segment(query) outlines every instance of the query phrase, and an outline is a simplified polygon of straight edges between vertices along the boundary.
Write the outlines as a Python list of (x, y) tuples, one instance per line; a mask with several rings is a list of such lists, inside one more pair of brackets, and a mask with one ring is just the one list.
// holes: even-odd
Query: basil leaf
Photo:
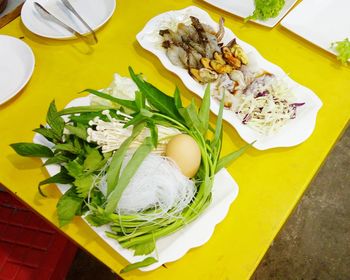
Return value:
[(59, 164), (64, 162), (68, 162), (66, 161), (71, 160), (69, 158), (61, 154), (57, 154), (53, 157), (52, 157), (45, 161), (44, 166), (46, 166), (52, 164)]
[(198, 113), (198, 117), (201, 122), (202, 132), (203, 136), (205, 136), (208, 130), (209, 123), (210, 107), (210, 84), (208, 84), (205, 90), (204, 96), (203, 96), (201, 105)]
[(103, 110), (116, 109), (111, 106), (96, 105), (92, 105), (90, 106), (80, 106), (67, 108), (60, 111), (57, 114), (61, 116), (63, 115), (67, 115), (83, 113), (88, 112), (86, 113), (98, 112), (105, 111)]
[(74, 181), (74, 178), (70, 176), (65, 168), (61, 168), (60, 172), (51, 177), (44, 180), (39, 183), (38, 188), (39, 193), (43, 196), (46, 197), (46, 195), (42, 192), (41, 187), (43, 185), (55, 183), (66, 184), (70, 183)]
[(124, 99), (120, 99), (108, 94), (98, 91), (91, 89), (86, 89), (82, 92), (88, 92), (99, 97), (109, 100), (117, 104), (132, 110), (133, 111), (138, 111), (137, 105), (136, 105), (135, 101), (128, 100)]
[(57, 137), (53, 130), (51, 128), (47, 128), (43, 126), (39, 127), (41, 128), (37, 128), (33, 130), (35, 132), (40, 134), (45, 137), (45, 138), (51, 142), (53, 142), (55, 140), (61, 140), (61, 138), (59, 139), (57, 139)]
[(72, 143), (66, 143), (62, 144), (56, 144), (54, 147), (55, 150), (58, 151), (65, 151), (69, 152), (73, 154), (79, 154), (80, 152), (80, 151), (79, 147), (75, 147)]
[(59, 140), (62, 138), (64, 125), (65, 124), (63, 119), (58, 115), (57, 110), (54, 99), (50, 104), (49, 108), (47, 113), (46, 120), (48, 124), (52, 129), (52, 130), (56, 136), (57, 140)]
[(168, 116), (177, 120), (182, 120), (182, 119), (177, 110), (174, 103), (174, 98), (167, 95), (149, 83), (143, 80), (140, 76), (136, 75), (131, 67), (129, 69), (130, 75), (132, 79), (136, 84), (141, 92), (142, 92), (148, 101), (150, 105), (151, 105), (162, 113)]
[(79, 123), (78, 122), (77, 126), (66, 125), (65, 127), (69, 130), (70, 133), (74, 135), (83, 140), (86, 140), (88, 135), (87, 132), (87, 128), (83, 125)]
[(75, 188), (73, 187), (66, 192), (62, 195), (56, 207), (60, 226), (61, 227), (69, 223), (80, 210), (81, 207), (83, 202), (83, 198), (79, 197), (77, 193), (75, 192)]
[(45, 157), (50, 158), (48, 157), (53, 157), (54, 155), (50, 148), (40, 144), (19, 142), (21, 143), (17, 143), (11, 144), (9, 145), (14, 149), (16, 153), (22, 156), (31, 157)]
[(139, 124), (141, 125), (134, 126), (133, 131), (130, 137), (129, 137), (121, 144), (119, 148), (113, 155), (109, 168), (107, 172), (107, 195), (111, 193), (114, 189), (118, 183), (119, 177), (120, 172), (123, 161), (129, 147), (133, 140), (141, 133), (145, 126), (145, 124)]
[(127, 265), (127, 266), (120, 271), (120, 273), (125, 273), (139, 268), (148, 266), (159, 261), (152, 257), (148, 257), (142, 261)]
[(116, 208), (123, 192), (139, 167), (148, 154), (152, 151), (154, 147), (151, 142), (151, 140), (148, 136), (141, 145), (137, 149), (125, 167), (118, 181), (117, 185), (111, 193), (107, 199), (107, 203), (105, 209), (106, 213), (109, 214), (113, 212)]

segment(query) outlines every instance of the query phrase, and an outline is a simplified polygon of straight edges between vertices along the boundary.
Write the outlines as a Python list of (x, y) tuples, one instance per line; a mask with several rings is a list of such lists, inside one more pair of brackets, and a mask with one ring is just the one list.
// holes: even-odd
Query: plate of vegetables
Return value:
[(223, 118), (234, 127), (243, 140), (249, 143), (255, 141), (254, 147), (261, 150), (278, 147), (288, 147), (298, 145), (307, 139), (312, 133), (315, 127), (317, 114), (322, 105), (321, 101), (314, 92), (291, 79), (281, 68), (263, 58), (254, 47), (241, 40), (230, 30), (225, 27), (223, 17), (218, 23), (214, 22), (206, 12), (196, 7), (192, 6), (182, 10), (166, 12), (151, 19), (137, 36), (138, 41), (142, 47), (156, 55), (165, 68), (178, 75), (187, 88), (201, 97), (207, 84), (211, 85), (211, 96), (212, 100), (210, 109), (213, 113), (218, 114), (220, 101), (224, 98), (224, 107)]
[(203, 0), (206, 2), (225, 11), (241, 17), (246, 21), (250, 20), (261, 25), (266, 26), (271, 28), (278, 24), (279, 21), (284, 17), (297, 1), (295, 0), (247, 0), (243, 1), (237, 0), (228, 1), (222, 0)]
[(41, 157), (51, 177), (39, 183), (39, 192), (45, 196), (44, 185), (55, 183), (63, 194), (56, 205), (60, 227), (69, 224), (75, 216), (81, 216), (104, 241), (131, 263), (120, 272), (126, 272), (139, 268), (145, 271), (154, 269), (165, 263), (179, 259), (190, 249), (201, 245), (208, 241), (218, 223), (223, 220), (238, 193), (238, 185), (224, 167), (241, 155), (249, 145), (227, 155), (221, 157), (222, 135), (222, 114), (224, 105), (221, 101), (220, 111), (214, 128), (209, 122), (210, 91), (208, 86), (205, 91), (202, 103), (199, 110), (193, 102), (188, 107), (183, 106), (179, 90), (176, 89), (173, 96), (167, 95), (143, 79), (130, 68), (131, 79), (117, 75), (110, 88), (99, 91), (89, 89), (85, 91), (92, 95), (75, 99), (59, 112), (53, 101), (50, 105), (46, 118), (47, 124), (35, 129), (34, 143), (17, 143), (10, 145), (20, 156)]

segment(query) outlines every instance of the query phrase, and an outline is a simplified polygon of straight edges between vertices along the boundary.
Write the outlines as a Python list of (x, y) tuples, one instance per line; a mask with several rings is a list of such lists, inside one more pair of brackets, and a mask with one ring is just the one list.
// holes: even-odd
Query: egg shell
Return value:
[(195, 176), (200, 166), (201, 160), (201, 154), (200, 149), (196, 141), (190, 136), (186, 134), (181, 134), (175, 136), (171, 139), (167, 145), (166, 150), (166, 156), (172, 159), (178, 166), (184, 175), (190, 178)]

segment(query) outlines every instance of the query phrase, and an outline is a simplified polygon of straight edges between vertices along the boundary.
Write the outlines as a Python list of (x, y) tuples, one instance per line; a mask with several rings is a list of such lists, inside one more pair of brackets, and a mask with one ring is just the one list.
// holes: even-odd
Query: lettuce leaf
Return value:
[(245, 18), (245, 23), (249, 20), (260, 20), (265, 21), (269, 19), (269, 18), (273, 18), (277, 17), (280, 12), (285, 4), (285, 0), (255, 0), (255, 10), (252, 15), (248, 16), (250, 17)]
[(333, 42), (331, 46), (338, 54), (337, 59), (342, 62), (343, 65), (347, 64), (347, 63), (350, 58), (350, 43), (349, 38), (347, 38), (342, 41), (334, 42)]

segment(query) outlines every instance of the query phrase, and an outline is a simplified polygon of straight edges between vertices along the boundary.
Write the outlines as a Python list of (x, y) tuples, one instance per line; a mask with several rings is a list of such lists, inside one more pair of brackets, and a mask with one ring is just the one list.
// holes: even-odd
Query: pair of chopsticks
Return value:
[(69, 0), (61, 0), (61, 1), (67, 9), (83, 23), (85, 27), (89, 30), (90, 34), (92, 34), (93, 40), (91, 41), (88, 36), (86, 36), (80, 33), (70, 26), (66, 24), (59, 19), (48, 11), (40, 4), (38, 2), (34, 2), (34, 6), (38, 12), (44, 19), (52, 21), (58, 24), (67, 30), (72, 33), (77, 37), (80, 38), (90, 45), (95, 44), (98, 42), (95, 32), (92, 29), (86, 22), (78, 13), (75, 9), (70, 3)]

